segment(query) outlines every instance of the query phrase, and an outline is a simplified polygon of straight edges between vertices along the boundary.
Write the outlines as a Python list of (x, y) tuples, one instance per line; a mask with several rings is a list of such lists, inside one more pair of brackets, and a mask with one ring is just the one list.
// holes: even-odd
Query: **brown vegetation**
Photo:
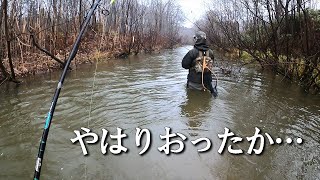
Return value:
[(231, 54), (238, 52), (239, 57), (250, 57), (251, 62), (258, 62), (262, 68), (268, 68), (282, 74), (286, 77), (291, 79), (300, 81), (306, 90), (320, 91), (320, 11), (315, 9), (314, 4), (320, 3), (313, 0), (232, 0), (230, 1), (215, 1), (215, 8), (208, 11), (204, 20), (198, 23), (201, 28), (208, 33), (209, 41), (218, 48)]
[[(50, 0), (46, 1), (38, 0), (28, 0), (24, 1), (12, 0), (0, 0), (0, 79), (6, 79), (15, 80), (16, 75), (20, 76), (42, 72), (46, 72), (54, 69), (63, 67), (66, 58), (77, 35), (83, 21), (94, 0), (90, 1), (78, 0), (80, 1), (56, 0)], [(146, 1), (141, 2), (137, 0), (118, 0), (111, 7), (108, 0), (104, 0), (92, 18), (90, 25), (83, 39), (73, 65), (90, 62), (94, 59), (99, 58), (115, 57), (126, 56), (132, 53), (136, 54), (140, 52), (149, 52), (163, 48), (173, 47), (175, 43), (179, 41), (178, 31), (181, 20), (181, 10), (173, 0), (164, 1), (160, 0)]]

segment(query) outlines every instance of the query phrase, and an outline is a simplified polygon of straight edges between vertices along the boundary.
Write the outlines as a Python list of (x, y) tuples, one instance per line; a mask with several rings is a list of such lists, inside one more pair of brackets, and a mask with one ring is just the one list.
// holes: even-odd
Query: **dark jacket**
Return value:
[[(198, 73), (191, 67), (194, 67), (196, 62), (195, 61), (196, 59), (199, 55), (199, 51), (209, 51), (209, 55), (212, 60), (214, 60), (214, 54), (212, 50), (204, 43), (197, 43), (193, 46), (195, 47), (187, 53), (184, 57), (182, 61), (182, 67), (186, 69), (189, 69), (188, 80), (189, 83), (190, 81), (194, 83), (202, 84), (202, 73)], [(210, 72), (204, 74), (204, 79), (205, 85), (210, 85), (208, 84), (209, 82), (211, 86), (212, 77)]]

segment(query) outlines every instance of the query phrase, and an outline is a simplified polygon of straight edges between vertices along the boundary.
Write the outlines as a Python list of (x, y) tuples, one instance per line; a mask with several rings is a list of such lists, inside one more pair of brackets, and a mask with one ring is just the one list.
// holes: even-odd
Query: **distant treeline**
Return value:
[(264, 68), (270, 68), (293, 80), (297, 80), (301, 82), (307, 90), (311, 90), (320, 91), (320, 11), (316, 9), (320, 2), (316, 0), (235, 0), (221, 1), (215, 0), (210, 7), (214, 7), (207, 12), (204, 20), (200, 21), (196, 23), (199, 27), (208, 33), (208, 37), (211, 44), (226, 52), (232, 53), (236, 52), (240, 57), (249, 59), (258, 63)]
[[(15, 73), (21, 75), (45, 71), (52, 68), (62, 66), (79, 31), (86, 14), (95, 0), (77, 0), (73, 1), (67, 0), (0, 0), (0, 79), (8, 79), (15, 80)], [(98, 9), (92, 18), (91, 22), (80, 48), (77, 58), (78, 62), (96, 56), (112, 55), (118, 56), (145, 51), (150, 51), (173, 46), (180, 41), (178, 32), (180, 24), (182, 20), (182, 13), (180, 7), (176, 5), (175, 0), (151, 0), (147, 1), (133, 0), (118, 0), (110, 7), (110, 0), (103, 0)]]

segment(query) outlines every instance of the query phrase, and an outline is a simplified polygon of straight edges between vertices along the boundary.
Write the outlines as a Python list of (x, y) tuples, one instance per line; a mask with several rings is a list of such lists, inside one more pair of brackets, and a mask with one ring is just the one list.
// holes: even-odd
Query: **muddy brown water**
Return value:
[[(216, 72), (219, 77), (218, 88), (219, 96), (215, 100), (208, 93), (185, 90), (187, 71), (181, 68), (181, 59), (188, 50), (183, 47), (153, 55), (142, 55), (131, 57), (125, 60), (110, 60), (104, 63), (99, 62), (92, 99), (92, 111), (89, 119), (89, 113), (94, 70), (94, 66), (85, 65), (69, 74), (62, 89), (51, 127), (43, 163), (41, 179), (154, 179), (219, 179), (320, 179), (320, 96), (306, 94), (296, 85), (285, 80), (280, 76), (250, 68), (243, 68), (240, 74), (231, 76), (223, 75), (217, 67)], [(59, 78), (60, 72), (25, 78), (25, 83), (17, 87), (13, 83), (0, 86), (0, 179), (32, 179), (40, 138), (43, 130), (46, 113), (49, 109), (52, 97)], [(109, 131), (107, 141), (109, 146), (117, 144), (109, 135), (115, 135), (118, 126), (128, 137), (121, 141), (128, 151), (119, 155), (114, 155), (108, 150), (104, 156), (101, 152), (100, 142), (87, 145), (88, 156), (83, 155), (79, 143), (73, 144), (69, 139), (76, 138), (74, 131), (82, 127), (89, 128), (101, 138), (103, 128)], [(165, 135), (165, 127), (171, 127), (171, 133), (180, 133), (186, 136), (182, 153), (167, 155), (157, 149), (165, 144), (165, 140), (160, 140), (160, 135)], [(246, 138), (254, 135), (256, 127), (260, 129), (265, 141), (263, 153), (259, 155), (247, 154), (250, 144)], [(136, 127), (149, 129), (152, 135), (150, 148), (143, 156), (139, 155), (146, 139), (142, 140), (142, 147), (136, 147)], [(223, 134), (226, 127), (238, 137), (243, 137), (242, 142), (233, 143), (229, 137), (223, 154), (217, 153), (222, 141), (217, 134)], [(207, 137), (212, 143), (211, 149), (204, 153), (198, 153), (197, 150), (204, 148), (206, 143), (194, 145), (190, 141)], [(234, 155), (227, 151), (230, 144), (233, 149), (242, 149), (244, 154)], [(275, 144), (271, 145), (265, 133), (270, 134)], [(298, 137), (303, 139), (302, 145), (295, 142)], [(276, 144), (276, 138), (282, 138), (282, 144)], [(285, 143), (288, 138), (293, 140), (292, 144)], [(178, 145), (173, 145), (171, 149), (177, 149)], [(255, 148), (259, 148), (259, 140)], [(179, 137), (172, 140), (181, 140)]]

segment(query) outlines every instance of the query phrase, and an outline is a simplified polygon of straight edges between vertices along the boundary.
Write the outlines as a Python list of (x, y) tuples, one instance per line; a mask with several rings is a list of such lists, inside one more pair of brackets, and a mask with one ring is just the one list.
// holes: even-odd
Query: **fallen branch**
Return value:
[(32, 41), (33, 45), (41, 51), (45, 53), (45, 54), (49, 56), (59, 63), (64, 67), (65, 65), (65, 63), (57, 57), (52, 54), (47, 50), (43, 48), (40, 47), (37, 43), (33, 34), (31, 32), (30, 36), (32, 39)]
[(0, 84), (0, 87), (7, 79), (8, 81), (8, 77), (6, 77)]

